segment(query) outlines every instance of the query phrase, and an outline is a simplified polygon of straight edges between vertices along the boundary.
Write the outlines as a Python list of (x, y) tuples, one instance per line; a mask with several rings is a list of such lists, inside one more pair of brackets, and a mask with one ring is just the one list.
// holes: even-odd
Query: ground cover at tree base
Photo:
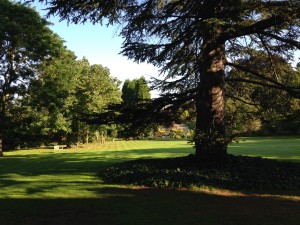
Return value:
[(221, 188), (233, 190), (300, 190), (300, 163), (285, 162), (257, 157), (237, 156), (229, 155), (225, 158), (221, 160), (208, 160), (198, 161), (193, 154), (187, 157), (156, 159), (136, 160), (119, 164), (108, 169), (103, 175), (103, 179), (108, 182), (113, 183), (139, 185), (143, 185), (152, 187), (175, 188), (186, 188), (207, 186), (213, 188)]
[[(68, 224), (77, 225), (128, 225), (150, 224), (155, 225), (180, 225), (184, 224), (195, 225), (203, 224), (208, 225), (251, 225), (255, 224), (274, 225), (298, 225), (300, 220), (300, 190), (254, 190), (250, 191), (215, 188), (207, 186), (199, 188), (157, 188), (141, 186), (113, 184), (107, 184), (102, 178), (107, 168), (123, 163), (140, 159), (145, 160), (163, 158), (182, 158), (194, 152), (193, 148), (184, 141), (117, 141), (104, 144), (93, 144), (76, 149), (52, 150), (39, 149), (4, 152), (5, 157), (0, 159), (0, 225), (64, 225)], [(286, 160), (290, 160), (296, 163), (300, 161), (300, 137), (282, 138), (251, 138), (239, 143), (230, 146), (229, 153), (237, 155), (253, 155)]]

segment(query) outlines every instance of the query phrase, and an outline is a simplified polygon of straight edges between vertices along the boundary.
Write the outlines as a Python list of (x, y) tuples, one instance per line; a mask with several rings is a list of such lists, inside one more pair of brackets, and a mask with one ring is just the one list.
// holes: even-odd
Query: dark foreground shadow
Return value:
[(201, 224), (214, 225), (251, 225), (255, 224), (274, 225), (281, 225), (285, 224), (294, 225), (299, 225), (300, 217), (300, 204), (299, 199), (287, 199), (270, 196), (236, 195), (214, 195), (201, 192), (196, 192), (181, 190), (146, 189), (112, 188), (101, 188), (90, 191), (98, 192), (100, 198), (75, 199), (0, 199), (0, 224), (3, 225), (69, 225), (184, 225), (197, 225)]

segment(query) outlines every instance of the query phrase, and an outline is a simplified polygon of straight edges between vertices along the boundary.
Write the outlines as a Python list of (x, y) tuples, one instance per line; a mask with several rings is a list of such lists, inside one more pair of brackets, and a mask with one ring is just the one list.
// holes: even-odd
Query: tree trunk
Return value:
[(200, 76), (200, 82), (198, 86), (198, 94), (196, 104), (197, 115), (196, 122), (195, 143), (197, 159), (217, 159), (224, 158), (227, 154), (227, 143), (225, 134), (224, 111), (224, 85), (225, 51), (225, 43), (212, 43), (207, 41), (202, 50)]
[(0, 113), (0, 157), (1, 157), (5, 156), (3, 154), (3, 143), (4, 125), (5, 127), (4, 121), (6, 114), (6, 99), (5, 94), (2, 93), (1, 99), (0, 97), (2, 107), (0, 109), (1, 110)]
[(0, 134), (0, 157), (1, 157), (5, 156), (3, 155), (2, 146), (2, 134)]
[(87, 144), (88, 146), (89, 142), (89, 129), (87, 129), (86, 132), (86, 137), (85, 144)]
[(101, 144), (105, 144), (106, 141), (105, 140), (104, 132), (102, 130), (101, 135)]

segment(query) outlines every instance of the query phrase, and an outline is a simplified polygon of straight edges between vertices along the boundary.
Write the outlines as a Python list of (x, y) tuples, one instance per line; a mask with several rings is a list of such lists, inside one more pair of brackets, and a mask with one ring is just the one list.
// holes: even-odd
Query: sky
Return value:
[[(119, 80), (123, 81), (127, 79), (134, 79), (143, 76), (148, 80), (153, 76), (158, 78), (159, 70), (150, 64), (142, 63), (138, 64), (119, 54), (123, 40), (122, 38), (118, 36), (118, 27), (110, 27), (102, 26), (99, 24), (94, 25), (90, 23), (80, 24), (81, 25), (70, 24), (68, 25), (66, 21), (59, 22), (59, 17), (52, 17), (46, 19), (53, 24), (50, 29), (60, 36), (65, 42), (68, 49), (74, 52), (78, 59), (87, 58), (91, 64), (99, 64), (110, 69), (111, 76), (117, 77)], [(36, 7), (36, 10), (43, 16), (48, 12), (44, 10), (46, 6), (36, 2), (32, 6)]]

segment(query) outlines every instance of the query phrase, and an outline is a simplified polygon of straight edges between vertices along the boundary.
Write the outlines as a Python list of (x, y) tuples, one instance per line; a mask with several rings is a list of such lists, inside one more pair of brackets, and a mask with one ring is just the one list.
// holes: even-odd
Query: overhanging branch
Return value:
[(266, 83), (252, 80), (248, 79), (240, 78), (230, 78), (225, 80), (227, 81), (225, 82), (240, 82), (253, 84), (265, 87), (281, 90), (285, 91), (293, 96), (297, 98), (300, 98), (300, 91), (294, 89), (289, 87), (284, 86), (279, 86)]
[(228, 31), (220, 38), (223, 40), (228, 40), (255, 33), (260, 33), (266, 29), (275, 26), (285, 23), (285, 21), (283, 17), (274, 15), (266, 19), (264, 19), (250, 25), (246, 26), (239, 25), (231, 26), (227, 29)]
[(244, 100), (236, 96), (231, 95), (227, 93), (224, 95), (228, 98), (234, 99), (246, 104), (249, 105), (255, 106), (255, 107), (259, 105), (251, 102), (249, 102)]
[(246, 67), (233, 63), (227, 62), (226, 65), (228, 65), (240, 70), (241, 70), (247, 73), (254, 75), (256, 77), (269, 82), (273, 84), (275, 85), (273, 86), (279, 87), (283, 90), (300, 90), (300, 88), (294, 87), (290, 87), (283, 84), (271, 78), (265, 76), (257, 72), (253, 71)]
[(295, 40), (287, 39), (279, 36), (272, 33), (267, 32), (263, 31), (259, 33), (261, 33), (262, 34), (275, 39), (279, 41), (281, 41), (289, 44), (299, 49), (300, 49), (300, 42), (299, 42)]

